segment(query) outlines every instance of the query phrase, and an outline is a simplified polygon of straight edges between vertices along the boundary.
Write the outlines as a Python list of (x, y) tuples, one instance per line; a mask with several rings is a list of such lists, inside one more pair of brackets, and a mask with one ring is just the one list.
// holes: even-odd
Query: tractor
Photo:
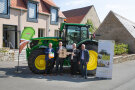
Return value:
[[(81, 49), (81, 45), (84, 44), (86, 45), (86, 49), (89, 50), (90, 58), (88, 63), (87, 66), (88, 73), (93, 74), (95, 73), (97, 66), (97, 59), (98, 55), (97, 53), (98, 47), (98, 43), (97, 41), (92, 39), (92, 34), (89, 33), (89, 31), (90, 25), (85, 24), (81, 24), (65, 23), (66, 22), (62, 23), (61, 24), (59, 32), (59, 37), (46, 37), (32, 38), (28, 44), (27, 43), (26, 54), (27, 54), (26, 56), (28, 63), (28, 65), (30, 69), (33, 73), (39, 74), (43, 74), (45, 72), (46, 66), (45, 56), (46, 56), (44, 52), (45, 48), (47, 48), (50, 42), (51, 44), (52, 42), (54, 50), (56, 50), (56, 46), (57, 48), (60, 41), (64, 42), (63, 43), (63, 46), (66, 47), (67, 51), (72, 49), (72, 44), (75, 43), (77, 44), (77, 48), (80, 49)], [(68, 56), (64, 61), (64, 66), (70, 66), (70, 60)], [(91, 35), (91, 39), (90, 37)]]

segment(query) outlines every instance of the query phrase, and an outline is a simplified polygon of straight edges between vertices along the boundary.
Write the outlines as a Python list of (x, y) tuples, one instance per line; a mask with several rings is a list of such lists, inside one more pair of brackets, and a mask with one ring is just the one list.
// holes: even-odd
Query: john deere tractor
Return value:
[[(89, 37), (90, 36), (89, 31), (90, 25), (82, 24), (63, 23), (62, 22), (59, 32), (59, 37), (45, 37), (35, 38), (31, 39), (30, 43), (27, 46), (26, 52), (27, 54), (28, 65), (30, 69), (33, 73), (40, 74), (44, 73), (46, 68), (46, 64), (45, 59), (46, 56), (44, 52), (45, 48), (47, 48), (49, 43), (52, 43), (53, 45), (53, 47), (56, 51), (56, 47), (58, 47), (59, 40), (60, 41), (62, 41), (64, 46), (66, 47), (67, 51), (72, 49), (72, 44), (75, 43), (77, 44), (77, 48), (79, 49), (81, 48), (81, 44), (85, 44), (87, 49), (89, 50), (90, 58), (87, 67), (88, 72), (92, 73), (96, 73), (95, 72), (97, 65), (97, 56), (98, 42)], [(64, 66), (70, 66), (70, 60), (67, 56), (64, 61)]]

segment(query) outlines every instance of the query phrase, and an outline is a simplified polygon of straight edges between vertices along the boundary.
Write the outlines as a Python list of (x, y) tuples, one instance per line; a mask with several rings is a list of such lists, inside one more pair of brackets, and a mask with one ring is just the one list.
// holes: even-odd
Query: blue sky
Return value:
[(102, 22), (106, 16), (109, 12), (111, 10), (118, 14), (123, 16), (128, 19), (134, 22), (135, 22), (135, 0), (53, 0), (57, 5), (58, 6), (59, 6), (62, 11), (68, 10), (72, 9), (79, 8), (87, 6), (94, 5), (98, 14), (99, 17)]

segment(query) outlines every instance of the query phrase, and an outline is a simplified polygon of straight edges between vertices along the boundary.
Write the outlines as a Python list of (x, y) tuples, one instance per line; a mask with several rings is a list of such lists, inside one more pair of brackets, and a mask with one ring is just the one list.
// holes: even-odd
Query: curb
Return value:
[(113, 62), (115, 64), (122, 63), (122, 62), (135, 60), (135, 54), (129, 54), (131, 55), (121, 56), (117, 56), (112, 59), (114, 59)]

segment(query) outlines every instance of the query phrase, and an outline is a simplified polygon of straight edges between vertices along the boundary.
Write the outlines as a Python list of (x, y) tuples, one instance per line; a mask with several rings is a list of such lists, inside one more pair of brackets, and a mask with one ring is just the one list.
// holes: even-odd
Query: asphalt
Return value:
[(16, 67), (17, 63), (16, 61), (12, 62), (8, 62), (4, 61), (5, 62), (0, 62), (0, 90), (135, 90), (135, 60), (131, 61), (129, 61), (122, 63), (113, 65), (113, 75), (112, 79), (107, 79), (95, 78), (95, 76), (89, 76), (88, 79), (79, 78), (81, 77), (79, 75), (76, 77), (75, 78), (71, 76), (71, 75), (67, 73), (62, 76), (46, 76), (34, 74), (30, 71), (27, 65), (27, 62), (25, 61), (21, 61), (19, 70), (21, 71), (20, 73), (16, 73)]

